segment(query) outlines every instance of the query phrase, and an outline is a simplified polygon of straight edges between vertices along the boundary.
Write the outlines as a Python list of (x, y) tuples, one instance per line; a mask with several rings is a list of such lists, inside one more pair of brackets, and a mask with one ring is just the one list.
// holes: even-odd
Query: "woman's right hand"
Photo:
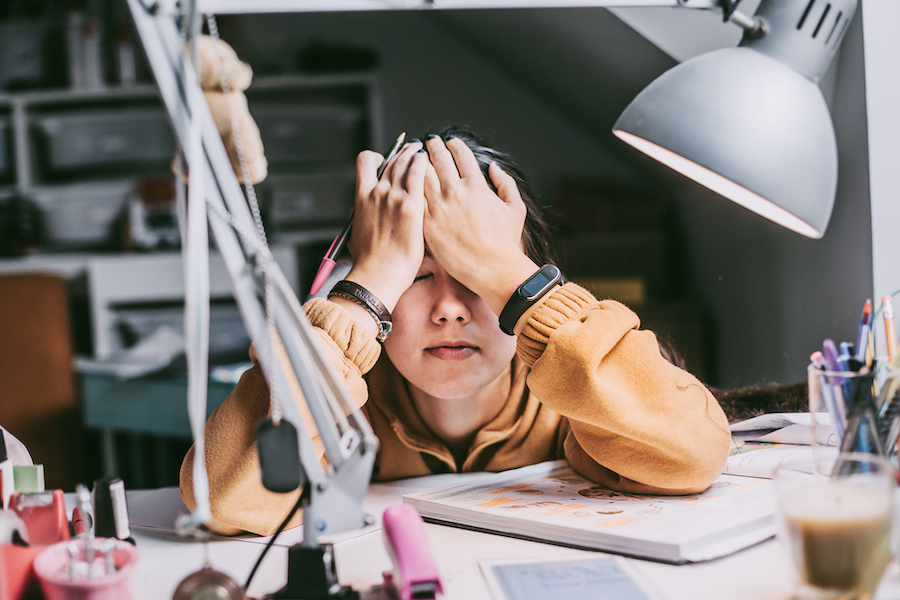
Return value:
[(429, 162), (427, 153), (417, 152), (423, 147), (420, 141), (409, 142), (389, 163), (379, 180), (377, 172), (383, 160), (382, 155), (369, 151), (360, 152), (357, 161), (357, 188), (352, 231), (348, 246), (353, 259), (353, 266), (346, 279), (360, 284), (377, 297), (389, 311), (393, 310), (400, 296), (413, 282), (424, 256), (424, 237), (423, 228), (425, 204), (424, 191), (424, 179)]

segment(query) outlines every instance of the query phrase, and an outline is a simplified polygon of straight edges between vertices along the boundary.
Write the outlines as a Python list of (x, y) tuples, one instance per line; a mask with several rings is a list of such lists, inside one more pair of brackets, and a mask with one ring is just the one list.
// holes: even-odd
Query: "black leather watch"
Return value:
[(549, 292), (562, 278), (559, 268), (551, 264), (546, 264), (537, 272), (516, 289), (500, 314), (499, 321), (501, 330), (508, 335), (514, 335), (513, 331), (520, 317), (537, 301)]

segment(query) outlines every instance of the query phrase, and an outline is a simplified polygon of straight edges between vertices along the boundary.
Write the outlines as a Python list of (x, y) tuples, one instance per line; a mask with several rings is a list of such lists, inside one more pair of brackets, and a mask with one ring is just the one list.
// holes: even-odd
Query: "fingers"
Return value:
[(503, 170), (496, 162), (492, 162), (489, 167), (488, 171), (492, 181), (498, 192), (500, 199), (507, 203), (514, 202), (521, 202), (521, 198), (514, 178)]
[(426, 142), (426, 145), (430, 159), (440, 181), (449, 183), (460, 179), (460, 174), (453, 156), (443, 141), (439, 136), (431, 135)]
[(391, 182), (392, 187), (402, 186), (407, 173), (408, 167), (413, 157), (423, 145), (417, 140), (406, 144), (389, 165), (390, 173), (386, 170), (382, 178)]
[(479, 164), (472, 151), (463, 141), (457, 138), (451, 138), (447, 140), (446, 145), (454, 159), (456, 167), (461, 177), (476, 177), (480, 178), (483, 177)]
[(376, 152), (366, 150), (360, 153), (357, 158), (357, 194), (364, 194), (373, 188), (378, 183), (377, 172), (378, 168), (383, 161), (383, 156)]
[(424, 152), (416, 151), (411, 159), (409, 167), (406, 172), (406, 190), (410, 197), (415, 198), (423, 198), (427, 173), (433, 170), (428, 159), (428, 155)]
[(435, 199), (439, 198), (441, 195), (441, 182), (432, 163), (429, 161), (427, 166), (424, 183), (424, 194), (426, 198)]

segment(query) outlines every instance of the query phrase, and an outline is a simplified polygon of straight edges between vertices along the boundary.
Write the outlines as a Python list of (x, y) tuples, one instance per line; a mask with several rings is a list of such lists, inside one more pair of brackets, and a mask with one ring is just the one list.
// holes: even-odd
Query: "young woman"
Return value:
[[(389, 334), (350, 292), (308, 301), (304, 308), (381, 442), (373, 477), (382, 480), (446, 472), (498, 471), (563, 457), (582, 475), (616, 490), (651, 494), (689, 494), (704, 490), (722, 469), (730, 443), (727, 421), (715, 398), (693, 376), (663, 358), (654, 333), (640, 330), (638, 317), (621, 303), (598, 300), (574, 283), (558, 283), (536, 274), (550, 260), (545, 227), (521, 175), (508, 158), (460, 131), (408, 143), (377, 178), (381, 155), (369, 151), (359, 154), (354, 225), (349, 247), (355, 262), (340, 290), (365, 290), (393, 316)], [(252, 429), (269, 412), (269, 393), (258, 365), (253, 367), (206, 424), (207, 456), (215, 529), (223, 533), (251, 532), (266, 535), (274, 531), (296, 502), (299, 493), (273, 494), (262, 487)], [(181, 470), (181, 497), (192, 507), (191, 449)], [(513, 296), (524, 281), (544, 292), (533, 304)]]

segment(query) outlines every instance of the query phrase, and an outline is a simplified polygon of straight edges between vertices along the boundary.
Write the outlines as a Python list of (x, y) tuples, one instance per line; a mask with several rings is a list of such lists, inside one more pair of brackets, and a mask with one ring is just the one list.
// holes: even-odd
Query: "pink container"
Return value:
[[(70, 579), (70, 559), (68, 549), (71, 544), (77, 545), (76, 558), (82, 565), (86, 565), (85, 550), (85, 539), (79, 539), (55, 544), (44, 549), (34, 560), (34, 568), (45, 596), (47, 600), (132, 600), (133, 578), (138, 558), (138, 553), (135, 547), (127, 542), (117, 541), (112, 553), (115, 572), (108, 574), (103, 573), (91, 579)], [(102, 553), (95, 550), (95, 571), (100, 573), (104, 564)], [(102, 537), (94, 541), (98, 543), (105, 541)]]

